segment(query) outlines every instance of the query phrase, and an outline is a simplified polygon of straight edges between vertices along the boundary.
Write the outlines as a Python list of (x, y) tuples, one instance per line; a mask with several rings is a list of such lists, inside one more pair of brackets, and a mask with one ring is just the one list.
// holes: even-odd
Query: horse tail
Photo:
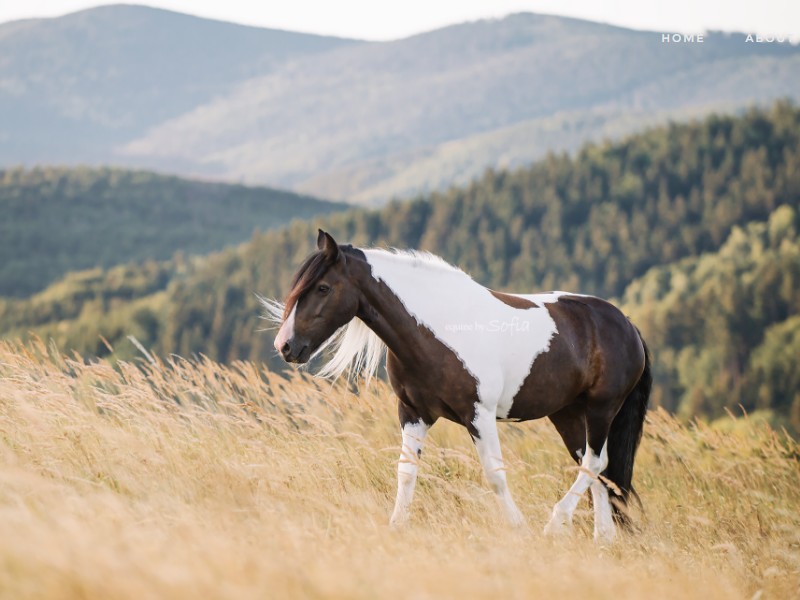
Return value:
[(611, 482), (608, 486), (615, 522), (626, 529), (631, 529), (631, 522), (628, 509), (628, 498), (633, 493), (641, 507), (641, 502), (632, 485), (634, 459), (642, 434), (647, 407), (652, 385), (651, 360), (649, 351), (640, 332), (636, 329), (644, 351), (645, 357), (644, 369), (636, 385), (628, 395), (611, 425), (607, 446), (608, 456), (608, 467), (601, 475)]

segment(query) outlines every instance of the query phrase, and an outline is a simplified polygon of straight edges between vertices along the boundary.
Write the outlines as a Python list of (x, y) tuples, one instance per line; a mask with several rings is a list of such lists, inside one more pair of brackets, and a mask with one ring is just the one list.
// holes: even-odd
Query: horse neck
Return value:
[(422, 256), (395, 256), (375, 251), (365, 251), (366, 260), (361, 271), (360, 283), (364, 292), (365, 303), (375, 315), (374, 324), (361, 317), (403, 363), (405, 358), (434, 362), (440, 358), (441, 344), (434, 343), (433, 337), (442, 342), (447, 336), (447, 327), (477, 317), (470, 308), (476, 302), (491, 294), (488, 290), (457, 269)]
[(389, 350), (404, 364), (415, 364), (424, 359), (430, 340), (423, 333), (415, 318), (409, 313), (396, 293), (383, 282), (373, 278), (368, 263), (362, 263), (364, 268), (359, 268), (356, 279), (361, 293), (358, 316), (386, 345)]

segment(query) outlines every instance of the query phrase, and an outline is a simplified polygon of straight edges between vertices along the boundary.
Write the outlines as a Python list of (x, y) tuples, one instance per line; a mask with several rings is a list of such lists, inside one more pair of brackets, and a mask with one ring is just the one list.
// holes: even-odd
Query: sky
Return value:
[[(800, 0), (657, 0), (653, 2), (637, 0), (371, 0), (149, 0), (145, 4), (211, 18), (258, 26), (373, 40), (396, 39), (452, 24), (476, 19), (501, 17), (510, 13), (525, 11), (570, 16), (635, 28), (662, 32), (697, 33), (710, 30), (743, 31), (751, 33), (785, 35), (800, 39)], [(0, 22), (24, 18), (56, 16), (108, 3), (89, 0), (0, 0)]]

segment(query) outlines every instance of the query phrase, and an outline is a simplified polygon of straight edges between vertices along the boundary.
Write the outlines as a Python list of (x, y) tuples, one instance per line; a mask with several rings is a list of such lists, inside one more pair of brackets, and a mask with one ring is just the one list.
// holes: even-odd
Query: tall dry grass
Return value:
[(584, 499), (572, 539), (551, 541), (539, 533), (553, 505), (576, 475), (558, 437), (547, 422), (500, 426), (511, 488), (531, 527), (521, 532), (504, 526), (465, 431), (448, 423), (436, 424), (425, 452), (410, 527), (394, 532), (386, 525), (393, 501), (399, 434), (391, 392), (380, 383), (359, 394), (299, 375), (287, 381), (247, 362), (225, 367), (209, 361), (147, 365), (82, 364), (42, 345), (0, 343), (0, 595), (11, 598), (386, 598), (656, 598), (788, 598), (800, 595), (800, 450), (797, 443), (756, 424), (726, 434), (701, 425), (683, 426), (661, 411), (650, 412), (634, 478), (647, 512), (636, 515), (643, 531), (604, 550), (591, 542), (591, 513)]

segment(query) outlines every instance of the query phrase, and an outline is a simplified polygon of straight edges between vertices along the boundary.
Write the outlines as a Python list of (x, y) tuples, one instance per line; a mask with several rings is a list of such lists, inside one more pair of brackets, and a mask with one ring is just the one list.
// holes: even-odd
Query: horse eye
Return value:
[(320, 284), (318, 287), (318, 292), (319, 292), (323, 294), (327, 294), (330, 290), (331, 289), (329, 285), (325, 284)]

